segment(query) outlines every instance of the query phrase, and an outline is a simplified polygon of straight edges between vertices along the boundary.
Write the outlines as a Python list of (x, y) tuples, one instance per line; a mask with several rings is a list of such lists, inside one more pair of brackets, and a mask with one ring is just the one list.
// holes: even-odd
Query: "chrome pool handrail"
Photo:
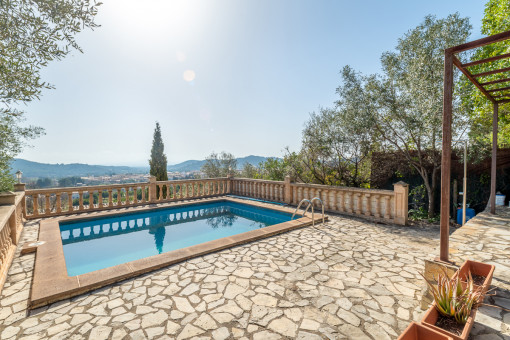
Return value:
[[(305, 210), (302, 215), (302, 217), (305, 216), (305, 215), (308, 210), (308, 209), (312, 203), (310, 200), (306, 199), (302, 199), (295, 210), (291, 218), (291, 220), (292, 220), (298, 211), (301, 206), (303, 202), (308, 202), (308, 204)], [(313, 210), (313, 207), (312, 208)]]
[(317, 200), (320, 202), (322, 210), (322, 221), (323, 225), (325, 223), (324, 206), (323, 202), (319, 197), (315, 197), (311, 199), (310, 203), (312, 206), (312, 224), (314, 227), (314, 214), (313, 203), (316, 199)]

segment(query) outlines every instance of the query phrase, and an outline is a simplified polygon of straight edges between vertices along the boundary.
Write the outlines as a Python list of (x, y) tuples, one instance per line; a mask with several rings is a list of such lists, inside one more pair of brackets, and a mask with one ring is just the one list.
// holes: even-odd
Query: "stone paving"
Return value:
[[(423, 260), (435, 253), (439, 228), (435, 227), (407, 227), (378, 224), (333, 215), (325, 225), (308, 227), (194, 259), (136, 278), (117, 283), (89, 293), (28, 312), (26, 308), (35, 256), (31, 254), (20, 256), (19, 249), (0, 298), (0, 339), (7, 339), (200, 339), (260, 339), (264, 340), (288, 338), (309, 339), (395, 339), (411, 320), (420, 320), (422, 311), (418, 308), (423, 282), (419, 273), (423, 268)], [(488, 327), (475, 325), (477, 339), (509, 339), (504, 331), (497, 335)], [(25, 227), (20, 244), (37, 239), (38, 222), (28, 222)], [(508, 330), (509, 319), (499, 311), (499, 325), (502, 330)]]
[[(496, 216), (484, 211), (451, 234), (450, 241), (450, 252), (452, 260), (460, 264), (467, 258), (495, 265), (496, 269), (492, 283), (494, 289), (489, 297), (485, 299), (485, 304), (490, 305), (480, 307), (477, 313), (476, 322), (471, 333), (471, 338), (491, 340), (510, 339), (510, 312), (502, 309), (510, 310), (510, 207), (497, 207)], [(499, 306), (499, 308), (490, 306)]]

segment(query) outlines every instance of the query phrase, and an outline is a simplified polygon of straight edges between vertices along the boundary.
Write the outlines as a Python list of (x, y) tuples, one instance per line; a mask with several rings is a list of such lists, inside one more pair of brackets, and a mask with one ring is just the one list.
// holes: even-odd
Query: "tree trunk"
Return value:
[(435, 191), (436, 181), (435, 176), (436, 178), (436, 169), (434, 169), (432, 173), (431, 179), (429, 182), (428, 174), (426, 170), (426, 169), (415, 166), (416, 170), (417, 169), (421, 176), (424, 182), (425, 187), (427, 191), (428, 199), (428, 217), (431, 218), (434, 216), (435, 194), (434, 196)]
[(431, 181), (431, 185), (429, 195), (429, 200), (428, 215), (429, 219), (434, 217), (435, 209), (435, 196), (437, 184), (437, 168), (434, 168), (432, 172)]

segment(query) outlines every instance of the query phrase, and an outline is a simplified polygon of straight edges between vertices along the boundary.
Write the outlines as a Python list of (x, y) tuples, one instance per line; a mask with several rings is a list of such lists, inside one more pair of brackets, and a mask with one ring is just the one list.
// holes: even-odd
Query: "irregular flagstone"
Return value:
[(187, 324), (177, 338), (178, 340), (191, 338), (204, 333), (205, 331), (190, 324)]
[(289, 319), (285, 317), (281, 317), (283, 318), (276, 319), (270, 322), (268, 328), (276, 332), (288, 337), (294, 337), (296, 336), (297, 326), (294, 322)]
[[(97, 338), (120, 339), (128, 337), (134, 339), (225, 339), (229, 338), (270, 340), (287, 338), (308, 339), (395, 339), (411, 320), (419, 321), (421, 314), (416, 297), (420, 294), (422, 282), (418, 272), (423, 269), (423, 260), (429, 257), (437, 245), (436, 232), (434, 228), (407, 226), (385, 226), (333, 216), (328, 224), (303, 228), (183, 262), (76, 297), (41, 308), (26, 316), (27, 303), (35, 256), (31, 254), (20, 256), (19, 250), (25, 242), (37, 240), (38, 226), (36, 221), (28, 222), (23, 232), (18, 250), (0, 298), (0, 338), (68, 339)], [(474, 340), (490, 338), (492, 332), (509, 333), (510, 313), (481, 309), (479, 323), (475, 324)], [(493, 228), (485, 231), (480, 238), (492, 233), (494, 238), (490, 245), (476, 248), (484, 249), (489, 246), (493, 254), (486, 260), (510, 267), (510, 261), (498, 256), (497, 252), (506, 251), (510, 238)], [(496, 303), (505, 306), (509, 304), (510, 292), (498, 290)], [(460, 244), (459, 249), (473, 250)]]

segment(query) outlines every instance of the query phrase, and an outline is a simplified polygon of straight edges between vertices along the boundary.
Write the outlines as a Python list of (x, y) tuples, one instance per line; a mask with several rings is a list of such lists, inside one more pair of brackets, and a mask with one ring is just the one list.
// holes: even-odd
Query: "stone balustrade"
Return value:
[[(274, 181), (233, 177), (168, 181), (157, 181), (151, 176), (150, 182), (96, 186), (27, 190), (25, 194), (24, 217), (29, 219), (78, 213), (157, 203), (203, 198), (231, 194), (264, 200), (285, 203), (291, 205), (298, 205), (301, 200), (319, 197), (324, 203), (326, 211), (367, 218), (372, 220), (389, 222), (403, 225), (407, 224), (408, 208), (408, 185), (401, 182), (394, 184), (394, 190), (384, 190), (331, 186), (314, 184), (292, 183), (289, 177), (282, 181)], [(321, 208), (316, 201), (316, 208)]]
[(156, 188), (155, 195), (151, 198), (153, 202), (159, 202), (174, 201), (209, 197), (230, 194), (230, 179), (226, 178), (214, 178), (212, 179), (178, 180), (168, 181), (154, 181)]
[(285, 202), (285, 182), (281, 181), (272, 181), (256, 179), (234, 178), (232, 181), (232, 194), (242, 196), (250, 197), (264, 200), (280, 202)]
[[(290, 178), (286, 177), (285, 181), (273, 181), (239, 178), (232, 178), (232, 194), (266, 200), (296, 205), (303, 199), (311, 199), (317, 196), (322, 200), (326, 211), (362, 217), (378, 221), (386, 221), (404, 225), (408, 222), (408, 185), (402, 182), (396, 183), (393, 191), (389, 190), (366, 189), (360, 188), (332, 186), (300, 183), (291, 183)], [(315, 207), (320, 208), (319, 203), (315, 201)]]
[(21, 233), (23, 226), (23, 213), (24, 193), (22, 190), (21, 192), (2, 194), (2, 198), (0, 201), (0, 291), (1, 291), (6, 279), (7, 272), (12, 262)]
[(157, 181), (152, 176), (149, 182), (96, 186), (70, 187), (27, 190), (25, 194), (25, 202), (24, 216), (28, 219), (56, 216), (87, 212), (120, 208), (164, 202), (208, 197), (226, 194), (230, 191), (230, 181), (226, 178), (168, 181)]

